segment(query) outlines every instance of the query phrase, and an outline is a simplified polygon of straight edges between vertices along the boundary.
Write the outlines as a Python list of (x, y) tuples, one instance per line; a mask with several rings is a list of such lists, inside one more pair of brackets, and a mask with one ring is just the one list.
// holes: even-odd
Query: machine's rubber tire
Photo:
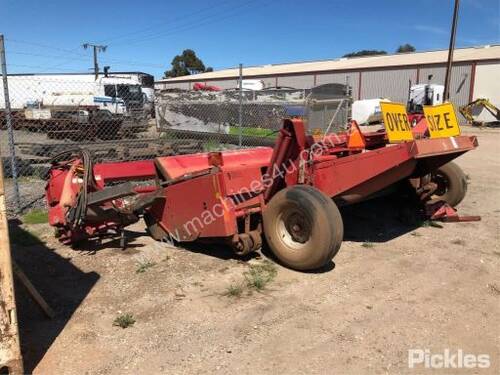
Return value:
[(239, 235), (239, 237), (237, 246), (235, 249), (236, 254), (240, 256), (243, 256), (248, 254), (253, 251), (254, 244), (252, 239), (250, 235), (246, 233), (243, 233)]
[(252, 249), (255, 251), (260, 250), (262, 246), (262, 236), (260, 232), (253, 230), (255, 231), (250, 231), (249, 234), (252, 240), (253, 245)]
[(99, 111), (93, 114), (91, 122), (94, 126), (95, 130), (95, 134), (99, 139), (106, 140), (110, 140), (117, 139), (117, 136), (122, 124), (122, 121), (115, 119), (112, 114), (108, 111)]
[(319, 190), (307, 185), (298, 185), (284, 189), (276, 194), (270, 201), (263, 215), (264, 234), (269, 245), (274, 254), (285, 266), (302, 271), (317, 269), (327, 264), (337, 254), (343, 239), (343, 222), (339, 210), (333, 201)]
[(450, 162), (438, 168), (435, 172), (431, 173), (431, 180), (439, 184), (438, 193), (432, 196), (432, 200), (443, 200), (453, 207), (457, 206), (465, 197), (467, 190), (467, 177), (461, 168), (455, 162)]
[(143, 217), (149, 233), (152, 238), (157, 241), (161, 241), (168, 236), (168, 234), (157, 222), (151, 214), (147, 213), (145, 213)]

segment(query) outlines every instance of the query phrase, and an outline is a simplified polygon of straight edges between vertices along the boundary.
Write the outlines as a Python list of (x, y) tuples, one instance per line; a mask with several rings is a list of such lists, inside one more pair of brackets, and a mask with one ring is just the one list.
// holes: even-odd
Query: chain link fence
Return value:
[(123, 78), (99, 77), (96, 81), (93, 75), (11, 75), (7, 77), (10, 108), (10, 122), (7, 116), (5, 93), (2, 87), (0, 95), (0, 148), (5, 166), (6, 184), (8, 208), (12, 211), (20, 211), (37, 204), (44, 193), (44, 178), (53, 157), (66, 150), (83, 148), (91, 150), (97, 160), (126, 160), (150, 157), (156, 154), (157, 150), (151, 150), (150, 142), (158, 141), (153, 119), (153, 103), (149, 102), (143, 93), (139, 84)]
[(337, 130), (345, 126), (349, 117), (350, 101), (344, 85), (331, 84), (305, 90), (288, 88), (284, 89), (270, 88), (258, 91), (244, 90), (227, 90), (214, 92), (210, 91), (187, 91), (176, 89), (158, 91), (156, 95), (156, 116), (157, 130), (164, 135), (198, 139), (208, 142), (211, 147), (218, 148), (237, 146), (241, 147), (268, 144), (273, 144), (276, 134), (281, 127), (283, 118), (290, 117), (300, 117), (306, 119), (310, 133), (321, 133)]
[(3, 86), (0, 95), (0, 148), (5, 168), (7, 205), (10, 213), (17, 213), (43, 204), (45, 177), (52, 159), (61, 152), (73, 149), (88, 149), (96, 162), (138, 160), (170, 155), (258, 146), (272, 146), (285, 116), (304, 118), (311, 133), (324, 133), (345, 127), (350, 112), (350, 99), (345, 85), (331, 84), (307, 90), (283, 89), (206, 91), (156, 90), (154, 101), (146, 95), (139, 84), (133, 80), (112, 76), (74, 75), (9, 75), (7, 80), (11, 111), (8, 123)]

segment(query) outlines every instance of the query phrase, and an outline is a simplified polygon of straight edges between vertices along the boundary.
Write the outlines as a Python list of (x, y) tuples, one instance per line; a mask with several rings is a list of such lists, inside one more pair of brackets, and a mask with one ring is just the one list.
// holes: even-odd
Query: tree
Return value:
[(397, 48), (396, 53), (402, 53), (415, 52), (416, 50), (416, 48), (410, 44), (406, 43), (406, 44), (401, 45)]
[(207, 72), (213, 71), (213, 68), (205, 66), (201, 59), (199, 59), (194, 51), (190, 49), (185, 49), (181, 55), (176, 55), (173, 59), (171, 63), (173, 69), (165, 71), (164, 76), (166, 78), (176, 77)]
[(361, 51), (353, 52), (349, 53), (344, 55), (343, 57), (348, 57), (346, 58), (355, 57), (367, 56), (382, 55), (386, 55), (387, 53), (386, 51), (382, 50), (359, 50)]

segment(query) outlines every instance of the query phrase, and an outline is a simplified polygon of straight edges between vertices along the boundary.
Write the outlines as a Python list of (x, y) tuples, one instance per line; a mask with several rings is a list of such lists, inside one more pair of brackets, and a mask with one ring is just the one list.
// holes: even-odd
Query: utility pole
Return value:
[(7, 76), (7, 66), (5, 54), (4, 34), (0, 34), (0, 49), (1, 71), (3, 82), (5, 109), (5, 117), (8, 135), (8, 139), (11, 171), (14, 187), (14, 198), (16, 211), (20, 211), (21, 209), (19, 188), (18, 181), (18, 174), (16, 157), (14, 133), (13, 128), (13, 119), (12, 119)]
[(19, 331), (18, 326), (16, 302), (14, 288), (11, 251), (9, 238), (8, 221), (6, 212), (4, 182), (2, 160), (0, 157), (0, 276), (0, 323), (1, 327), (0, 354), (0, 368), (3, 373), (16, 375), (20, 375), (24, 374), (22, 356), (20, 348)]
[[(12, 263), (5, 195), (3, 168), (2, 159), (0, 156), (0, 328), (0, 372), (10, 374), (20, 375), (24, 373), (20, 345), (16, 303), (14, 289)], [(9, 135), (9, 145), (11, 156), (11, 161), (12, 173), (14, 178), (16, 209), (19, 210), (19, 192), (17, 188), (17, 172), (15, 160), (13, 136), (7, 76), (7, 72), (4, 43), (4, 36), (0, 33), (0, 54), (3, 82), (5, 105), (5, 114)]]
[(455, 0), (453, 17), (451, 30), (450, 41), (449, 45), (447, 66), (446, 71), (444, 93), (444, 100), (449, 100), (450, 95), (449, 90), (450, 92), (450, 85), (453, 59), (453, 55), (455, 47), (456, 31), (458, 19), (459, 5), (460, 0)]
[(240, 63), (239, 66), (239, 145), (241, 148), (242, 144), (242, 117), (243, 101), (242, 90), (243, 70), (243, 64)]
[(98, 79), (99, 69), (97, 56), (98, 52), (105, 52), (108, 46), (104, 45), (97, 45), (89, 43), (85, 43), (82, 45), (84, 49), (88, 49), (90, 47), (94, 48), (93, 49), (93, 60), (94, 64), (95, 80), (97, 80)]

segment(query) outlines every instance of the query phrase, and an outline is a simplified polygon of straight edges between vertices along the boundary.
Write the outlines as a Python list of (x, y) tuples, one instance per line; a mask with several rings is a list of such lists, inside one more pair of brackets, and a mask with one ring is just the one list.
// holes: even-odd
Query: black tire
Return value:
[(157, 241), (161, 241), (167, 237), (168, 233), (161, 227), (153, 216), (149, 213), (144, 213), (143, 217), (149, 233), (152, 238)]
[(122, 121), (114, 118), (112, 114), (108, 111), (99, 111), (93, 115), (92, 122), (95, 128), (95, 133), (98, 138), (104, 140), (111, 140), (116, 139), (119, 131), (121, 127)]
[(264, 212), (263, 216), (264, 234), (271, 249), (275, 255), (284, 265), (293, 269), (305, 271), (319, 268), (327, 264), (337, 253), (340, 248), (343, 238), (343, 220), (337, 207), (331, 199), (315, 188), (305, 185), (298, 185), (281, 190), (272, 198)]
[(431, 173), (431, 181), (438, 183), (438, 188), (437, 193), (432, 196), (433, 200), (443, 200), (453, 207), (457, 206), (465, 197), (467, 190), (467, 177), (460, 167), (455, 162), (450, 162), (438, 168), (435, 172)]

